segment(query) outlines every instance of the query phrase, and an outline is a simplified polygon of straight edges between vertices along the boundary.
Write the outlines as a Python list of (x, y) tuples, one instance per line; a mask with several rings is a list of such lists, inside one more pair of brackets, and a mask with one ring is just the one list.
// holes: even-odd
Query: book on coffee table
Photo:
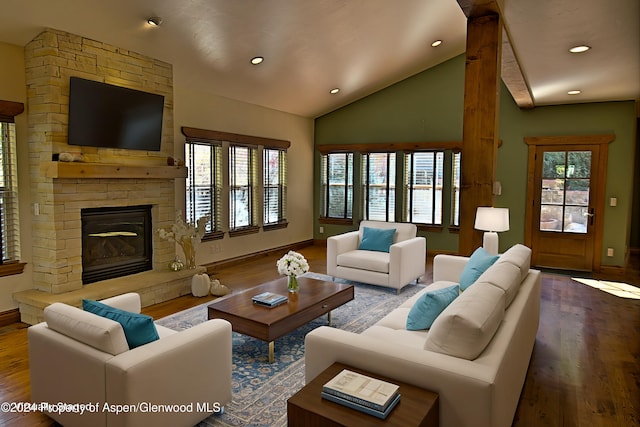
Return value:
[(277, 294), (270, 292), (266, 292), (259, 294), (252, 297), (253, 304), (269, 307), (274, 307), (283, 303), (287, 301), (287, 297), (282, 295)]
[[(344, 369), (337, 375), (324, 385), (322, 390), (324, 398), (329, 398), (325, 395), (333, 396), (361, 407), (367, 408), (382, 414), (386, 413), (390, 406), (395, 406), (399, 397), (399, 386), (394, 384)], [(340, 403), (338, 399), (332, 399)]]
[(384, 411), (381, 411), (365, 406), (359, 404), (343, 398), (327, 393), (323, 391), (321, 394), (322, 397), (328, 400), (339, 404), (359, 411), (376, 417), (382, 419), (386, 419), (389, 414), (394, 408), (400, 400), (400, 394), (396, 394), (394, 398), (390, 401), (387, 407)]

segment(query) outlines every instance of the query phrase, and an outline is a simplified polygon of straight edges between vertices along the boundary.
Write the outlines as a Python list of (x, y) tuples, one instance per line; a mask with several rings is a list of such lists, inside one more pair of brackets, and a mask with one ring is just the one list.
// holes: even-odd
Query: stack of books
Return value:
[(384, 420), (400, 400), (399, 386), (394, 384), (370, 377), (345, 369), (324, 385), (322, 392), (322, 397), (326, 399), (374, 416)]
[(279, 305), (287, 301), (287, 297), (282, 295), (277, 294), (270, 292), (265, 292), (251, 297), (254, 304), (267, 307), (274, 307)]

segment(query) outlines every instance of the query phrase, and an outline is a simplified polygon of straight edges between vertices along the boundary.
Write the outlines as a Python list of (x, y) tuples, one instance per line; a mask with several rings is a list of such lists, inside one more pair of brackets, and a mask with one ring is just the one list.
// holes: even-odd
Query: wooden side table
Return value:
[[(298, 392), (288, 399), (287, 405), (288, 427), (350, 426), (359, 427), (363, 425), (374, 426), (391, 426), (406, 427), (410, 426), (433, 427), (439, 426), (439, 399), (438, 394), (418, 387), (352, 367), (338, 363), (334, 363)], [(323, 385), (344, 369), (347, 369), (399, 385), (400, 401), (385, 420), (381, 419), (321, 398), (321, 393)]]

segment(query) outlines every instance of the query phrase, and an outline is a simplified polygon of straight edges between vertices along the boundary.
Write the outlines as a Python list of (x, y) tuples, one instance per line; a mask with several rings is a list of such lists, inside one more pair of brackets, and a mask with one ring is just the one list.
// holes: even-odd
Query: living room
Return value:
[[(321, 223), (317, 213), (320, 188), (318, 146), (340, 143), (360, 144), (420, 141), (460, 141), (462, 137), (464, 82), (464, 55), (457, 55), (436, 67), (423, 71), (345, 107), (314, 117), (289, 113), (200, 91), (188, 85), (189, 70), (173, 63), (172, 127), (167, 136), (168, 151), (177, 158), (181, 158), (184, 141), (183, 126), (266, 137), (290, 141), (288, 172), (291, 184), (288, 189), (288, 228), (202, 243), (198, 253), (198, 264), (204, 265), (266, 252), (304, 242), (319, 241), (355, 227)], [(495, 204), (511, 208), (510, 230), (499, 235), (504, 249), (524, 240), (525, 231), (527, 146), (522, 140), (528, 136), (614, 134), (616, 140), (610, 145), (605, 199), (617, 198), (617, 206), (604, 206), (603, 249), (612, 248), (613, 257), (603, 251), (601, 268), (615, 272), (625, 267), (629, 252), (637, 245), (633, 225), (638, 223), (633, 211), (635, 166), (632, 155), (637, 139), (637, 107), (633, 100), (540, 107), (526, 112), (518, 108), (506, 89), (502, 86), (500, 102), (500, 137), (502, 145), (498, 152), (496, 181), (501, 182), (502, 190)], [(41, 237), (36, 226), (42, 219), (35, 218), (34, 203), (41, 203), (32, 179), (39, 173), (30, 166), (29, 139), (29, 102), (24, 45), (0, 43), (0, 54), (3, 58), (0, 82), (0, 99), (24, 103), (26, 112), (16, 116), (21, 254), (21, 261), (26, 263), (23, 274), (1, 278), (0, 312), (14, 318), (17, 306), (13, 293), (32, 289), (34, 280), (33, 262), (39, 251), (33, 243)], [(456, 252), (458, 243), (456, 231), (445, 227), (440, 230), (426, 232), (429, 252)], [(175, 207), (184, 204), (184, 185), (177, 179), (174, 189)], [(159, 164), (169, 153), (162, 152), (162, 156), (143, 160)], [(98, 39), (114, 49), (127, 47), (113, 45)]]

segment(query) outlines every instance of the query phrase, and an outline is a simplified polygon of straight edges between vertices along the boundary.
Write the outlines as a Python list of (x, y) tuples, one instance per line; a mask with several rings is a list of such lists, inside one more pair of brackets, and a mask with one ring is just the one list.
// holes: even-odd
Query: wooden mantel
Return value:
[(99, 163), (69, 162), (58, 162), (52, 161), (47, 165), (46, 176), (50, 178), (94, 178), (127, 179), (162, 179), (187, 178), (187, 168), (183, 166), (150, 166), (130, 165)]

